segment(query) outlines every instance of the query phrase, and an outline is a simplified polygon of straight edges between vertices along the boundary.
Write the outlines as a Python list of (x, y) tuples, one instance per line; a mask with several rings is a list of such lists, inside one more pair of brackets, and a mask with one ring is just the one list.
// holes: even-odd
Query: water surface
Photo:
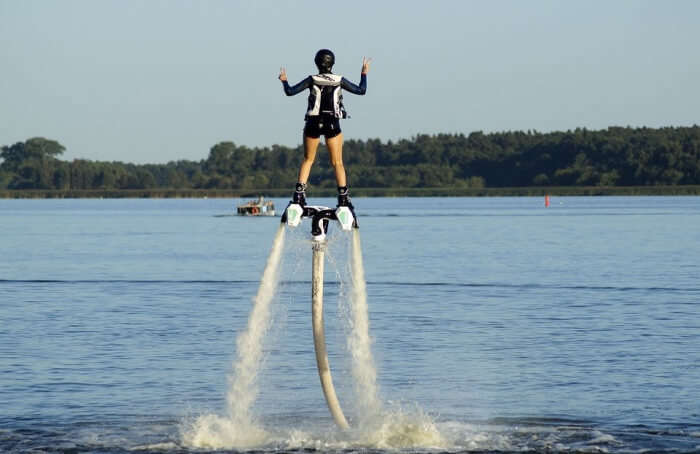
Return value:
[[(362, 432), (342, 433), (334, 428), (318, 383), (311, 333), (309, 225), (289, 232), (270, 333), (254, 411), (270, 436), (256, 451), (392, 451), (700, 452), (700, 200), (696, 197), (553, 197), (550, 209), (541, 198), (402, 198), (354, 199), (361, 225), (371, 331), (381, 397), (391, 418), (433, 423), (441, 436), (440, 444), (410, 437), (377, 440)], [(279, 219), (215, 216), (232, 212), (238, 200), (0, 200), (0, 451), (74, 452), (197, 451), (185, 443), (188, 425), (201, 414), (223, 414), (236, 337), (245, 326)], [(332, 231), (326, 273), (326, 332), (337, 391), (350, 422), (362, 420), (355, 407), (346, 343), (346, 308), (340, 302), (347, 286), (348, 234)]]

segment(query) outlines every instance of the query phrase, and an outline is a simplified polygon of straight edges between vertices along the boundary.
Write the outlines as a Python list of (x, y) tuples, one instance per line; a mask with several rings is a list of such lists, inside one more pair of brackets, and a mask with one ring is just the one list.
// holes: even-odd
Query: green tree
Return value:
[(23, 142), (19, 142), (11, 146), (3, 146), (0, 155), (3, 161), (0, 165), (0, 170), (12, 176), (6, 186), (12, 189), (54, 189), (54, 174), (61, 162), (56, 158), (66, 149), (57, 141), (36, 137)]
[[(356, 187), (431, 187), (460, 186), (483, 187), (567, 185), (592, 185), (615, 186), (671, 184), (700, 184), (700, 126), (680, 128), (646, 128), (612, 127), (597, 132), (581, 128), (571, 131), (540, 133), (536, 131), (512, 131), (489, 133), (418, 135), (410, 139), (383, 142), (377, 139), (347, 141), (343, 150), (350, 185)], [(65, 150), (57, 141), (41, 138), (34, 138), (4, 147), (0, 153), (0, 188), (23, 189), (59, 189), (240, 188), (252, 189), (271, 188), (289, 188), (294, 183), (303, 154), (302, 146), (291, 148), (276, 145), (262, 148), (243, 147), (229, 141), (219, 142), (211, 148), (206, 159), (142, 165), (114, 162), (96, 162), (80, 159), (65, 163), (58, 158)], [(321, 148), (309, 182), (315, 187), (333, 187), (336, 183), (325, 152)]]

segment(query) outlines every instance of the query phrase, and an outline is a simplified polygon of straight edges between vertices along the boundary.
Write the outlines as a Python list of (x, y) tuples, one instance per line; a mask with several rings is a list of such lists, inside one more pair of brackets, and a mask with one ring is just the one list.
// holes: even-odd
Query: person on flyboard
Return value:
[(317, 149), (323, 134), (329, 152), (330, 162), (334, 169), (338, 193), (338, 207), (348, 207), (354, 213), (354, 208), (349, 198), (347, 180), (342, 158), (343, 137), (339, 120), (348, 116), (343, 104), (342, 90), (359, 95), (365, 95), (367, 87), (367, 76), (371, 60), (363, 57), (360, 84), (356, 85), (342, 76), (331, 73), (336, 58), (331, 50), (322, 49), (317, 52), (314, 60), (319, 72), (317, 75), (311, 75), (295, 85), (289, 86), (285, 68), (280, 69), (279, 79), (282, 83), (286, 96), (293, 96), (307, 89), (309, 90), (308, 104), (303, 132), (304, 156), (298, 175), (298, 180), (290, 204), (297, 204), (303, 209), (306, 205), (305, 192), (311, 168), (315, 159)]

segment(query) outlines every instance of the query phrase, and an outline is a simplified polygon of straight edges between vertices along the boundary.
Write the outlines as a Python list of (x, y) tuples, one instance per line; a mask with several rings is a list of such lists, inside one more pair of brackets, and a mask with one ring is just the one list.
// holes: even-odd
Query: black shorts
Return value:
[(341, 133), (340, 123), (339, 119), (332, 116), (321, 115), (319, 116), (313, 116), (307, 117), (303, 132), (305, 137), (318, 138), (322, 135), (327, 139), (337, 136)]

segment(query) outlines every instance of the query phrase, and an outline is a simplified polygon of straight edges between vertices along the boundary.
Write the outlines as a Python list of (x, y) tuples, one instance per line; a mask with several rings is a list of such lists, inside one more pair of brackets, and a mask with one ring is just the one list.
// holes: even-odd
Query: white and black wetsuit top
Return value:
[(346, 90), (351, 93), (363, 96), (366, 92), (367, 82), (366, 74), (362, 74), (360, 84), (356, 85), (342, 76), (329, 73), (323, 74), (311, 75), (294, 86), (290, 86), (287, 81), (283, 81), (284, 92), (288, 96), (292, 96), (297, 94), (306, 89), (310, 90), (308, 101), (308, 106), (305, 118), (327, 115), (337, 118), (347, 118), (348, 116), (343, 104), (342, 90)]

